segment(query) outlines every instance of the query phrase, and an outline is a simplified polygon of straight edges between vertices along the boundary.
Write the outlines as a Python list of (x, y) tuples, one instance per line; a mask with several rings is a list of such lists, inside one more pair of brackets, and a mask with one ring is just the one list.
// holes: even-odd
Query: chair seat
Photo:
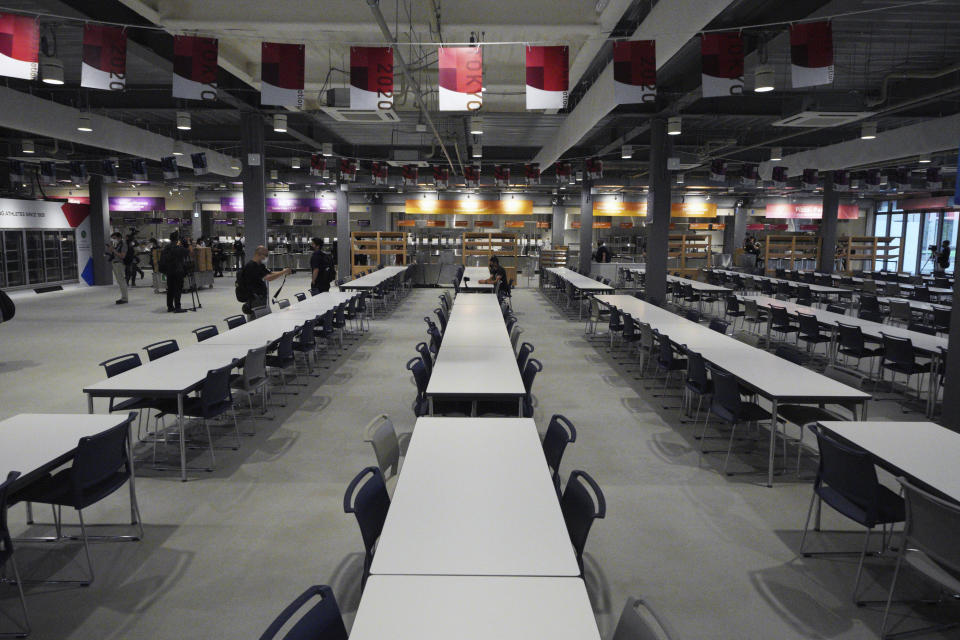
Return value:
[(243, 391), (249, 391), (255, 389), (267, 381), (266, 377), (255, 377), (247, 381), (241, 376), (237, 376), (237, 380), (231, 380), (231, 388)]
[(134, 397), (113, 403), (111, 411), (127, 411), (153, 408), (153, 400), (149, 398), (137, 397)]
[(286, 358), (274, 355), (267, 355), (265, 361), (265, 362), (268, 367), (281, 368), (285, 368), (293, 365), (295, 361), (292, 357)]
[(784, 405), (778, 405), (778, 417), (782, 418), (788, 422), (796, 425), (803, 426), (820, 421), (834, 421), (843, 420), (842, 417), (826, 409), (814, 406), (786, 404)]
[(931, 368), (931, 361), (926, 361), (924, 362), (907, 363), (891, 362), (883, 362), (882, 364), (884, 368), (898, 373), (902, 373), (910, 375), (929, 372)]
[(876, 521), (871, 520), (866, 510), (827, 485), (821, 485), (814, 489), (822, 500), (840, 513), (862, 525), (871, 528), (879, 524), (889, 524), (905, 521), (905, 504), (901, 497), (889, 489), (881, 485), (879, 489), (877, 517)]
[(184, 416), (193, 417), (212, 418), (220, 415), (231, 408), (231, 403), (228, 399), (208, 407), (204, 407), (200, 398), (196, 397), (187, 397), (184, 402)]
[(771, 414), (757, 404), (750, 402), (741, 402), (740, 406), (741, 410), (740, 415), (735, 418), (731, 413), (724, 408), (720, 407), (712, 407), (712, 413), (729, 423), (740, 422), (757, 422), (767, 420), (771, 418)]
[(670, 366), (667, 366), (658, 361), (657, 364), (659, 370), (671, 371), (683, 370), (687, 369), (687, 359), (675, 359), (671, 361)]
[(831, 338), (821, 335), (800, 335), (799, 338), (804, 341), (818, 344), (823, 343), (830, 342)]
[(112, 493), (126, 482), (127, 476), (119, 471), (112, 474), (100, 482), (90, 487), (78, 496), (73, 492), (72, 468), (66, 468), (52, 475), (48, 475), (33, 482), (16, 493), (12, 501), (25, 501), (71, 507), (77, 509), (83, 509), (99, 501)]
[[(477, 416), (504, 416), (513, 417), (517, 415), (517, 409), (518, 405), (516, 400), (511, 400), (507, 401), (479, 401), (477, 404)], [(523, 400), (523, 418), (529, 418), (533, 417), (533, 408), (531, 402), (525, 397)]]
[(857, 349), (841, 346), (838, 352), (845, 355), (849, 355), (860, 358), (867, 357), (875, 357), (883, 354), (884, 350), (882, 346), (871, 347), (869, 346), (865, 346), (861, 349)]
[(785, 333), (795, 332), (799, 331), (799, 327), (794, 325), (772, 325), (771, 328), (774, 331)]
[(707, 381), (705, 386), (702, 386), (692, 381), (688, 380), (686, 383), (686, 388), (692, 392), (701, 395), (705, 395), (713, 393), (713, 382), (709, 380)]

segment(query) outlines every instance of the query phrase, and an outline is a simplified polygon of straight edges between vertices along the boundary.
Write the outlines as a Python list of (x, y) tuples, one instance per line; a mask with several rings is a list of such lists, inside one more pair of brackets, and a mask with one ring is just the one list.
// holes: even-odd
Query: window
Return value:
[(951, 244), (951, 248), (950, 265), (949, 269), (953, 267), (956, 256), (958, 233), (958, 228), (960, 228), (958, 224), (958, 216), (960, 216), (960, 212), (956, 211), (948, 211), (944, 213), (942, 225), (941, 240), (949, 240)]
[(912, 274), (916, 273), (918, 266), (918, 261), (919, 243), (921, 235), (922, 217), (922, 213), (909, 213), (905, 215), (906, 221), (906, 225), (904, 239), (902, 244), (903, 250), (903, 268), (904, 272)]
[(930, 274), (933, 270), (933, 262), (931, 259), (931, 253), (928, 247), (932, 245), (938, 244), (939, 232), (939, 223), (940, 213), (936, 211), (932, 211), (923, 213), (924, 219), (924, 226), (920, 244), (921, 256), (920, 273), (925, 274)]
[[(890, 222), (888, 235), (894, 239), (890, 246), (892, 248), (902, 247), (902, 242), (904, 217), (904, 213), (895, 213), (890, 215)], [(887, 270), (895, 271), (898, 266), (896, 259), (887, 260), (883, 268)]]

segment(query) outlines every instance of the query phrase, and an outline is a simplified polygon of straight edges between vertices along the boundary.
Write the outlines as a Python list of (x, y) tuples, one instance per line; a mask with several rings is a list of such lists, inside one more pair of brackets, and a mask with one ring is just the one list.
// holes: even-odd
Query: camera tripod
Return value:
[(194, 268), (189, 268), (186, 275), (185, 283), (191, 296), (191, 308), (188, 310), (196, 312), (198, 308), (202, 308), (199, 296), (199, 289), (196, 278), (196, 272)]

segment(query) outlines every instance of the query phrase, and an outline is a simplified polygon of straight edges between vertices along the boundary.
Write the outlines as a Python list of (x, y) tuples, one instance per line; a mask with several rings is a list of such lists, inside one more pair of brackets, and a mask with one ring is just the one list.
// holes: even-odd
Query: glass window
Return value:
[(951, 246), (950, 266), (947, 270), (952, 270), (955, 263), (958, 237), (958, 228), (960, 228), (958, 224), (958, 217), (960, 217), (960, 212), (956, 211), (946, 211), (944, 213), (941, 236), (941, 240), (950, 240)]
[(877, 214), (874, 223), (874, 236), (886, 236), (889, 219), (889, 215), (885, 214)]
[(883, 201), (879, 203), (877, 210), (879, 212), (887, 212), (889, 209), (889, 202), (887, 201)]
[(906, 273), (915, 274), (918, 267), (917, 263), (919, 250), (919, 244), (921, 233), (922, 213), (908, 213), (906, 216), (906, 225), (903, 244), (903, 269)]
[(924, 225), (921, 244), (921, 264), (920, 273), (925, 274), (930, 274), (933, 270), (933, 262), (931, 259), (931, 253), (928, 247), (938, 243), (939, 231), (938, 227), (940, 214), (936, 211), (932, 211), (924, 213)]
[[(895, 239), (891, 244), (891, 249), (902, 247), (903, 224), (904, 216), (902, 213), (895, 213), (890, 215), (890, 222), (889, 231), (887, 235)], [(884, 269), (894, 271), (898, 268), (897, 260), (887, 260)]]

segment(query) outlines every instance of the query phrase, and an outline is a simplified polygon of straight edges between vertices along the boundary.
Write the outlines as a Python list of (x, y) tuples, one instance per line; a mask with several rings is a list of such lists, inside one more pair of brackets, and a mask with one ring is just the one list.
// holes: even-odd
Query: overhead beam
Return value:
[[(289, 34), (291, 38), (304, 34), (331, 34), (334, 38), (330, 44), (343, 40), (348, 33), (376, 33), (376, 27), (368, 22), (340, 22), (327, 20), (315, 21), (308, 15), (301, 20), (288, 21), (284, 20), (268, 21), (258, 19), (240, 20), (233, 18), (234, 13), (231, 8), (231, 16), (226, 19), (216, 18), (183, 18), (168, 14), (160, 14), (158, 24), (169, 30), (189, 30), (213, 33), (221, 33), (223, 37), (230, 38), (229, 30), (263, 33), (279, 32)], [(487, 32), (487, 40), (516, 38), (519, 42), (529, 38), (531, 32), (554, 33), (558, 35), (591, 36), (596, 34), (599, 25), (591, 23), (544, 23), (535, 24), (499, 23), (441, 24), (445, 34), (454, 33)], [(429, 33), (430, 25), (426, 22), (416, 22), (412, 25), (414, 32)], [(410, 27), (410, 23), (404, 22), (400, 24), (405, 30)], [(445, 39), (450, 40), (449, 34)]]

